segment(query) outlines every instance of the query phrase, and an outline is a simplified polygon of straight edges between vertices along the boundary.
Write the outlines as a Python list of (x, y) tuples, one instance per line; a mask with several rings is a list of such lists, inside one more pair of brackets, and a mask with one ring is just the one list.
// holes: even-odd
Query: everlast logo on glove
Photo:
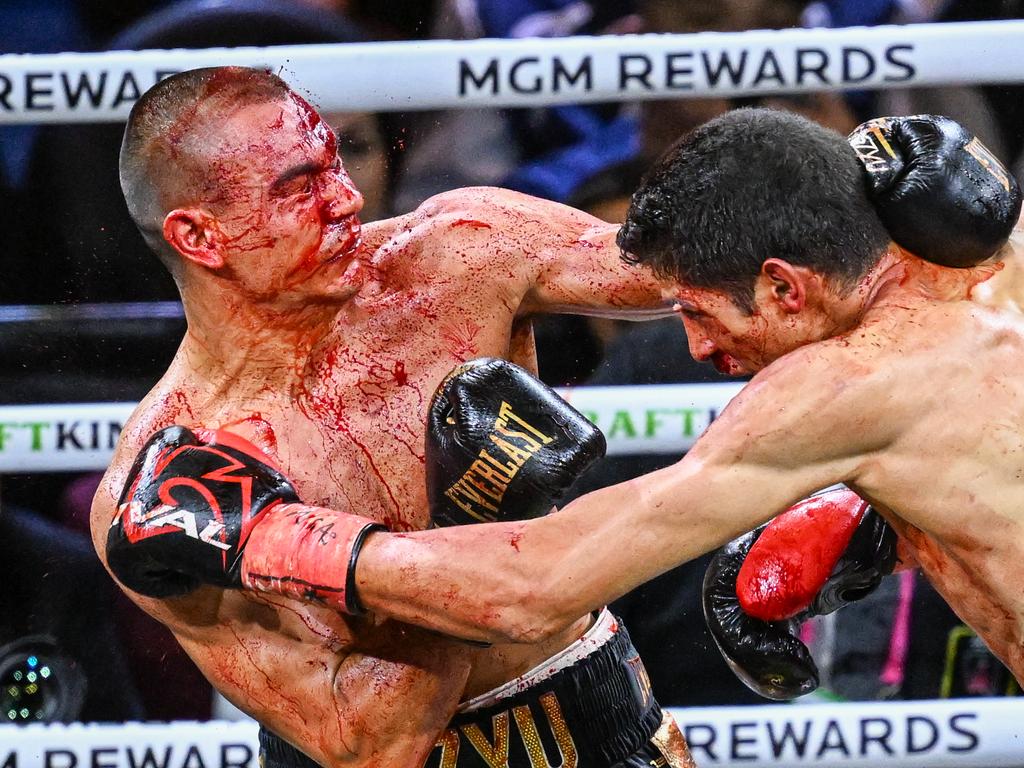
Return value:
[[(507, 488), (520, 469), (535, 453), (554, 440), (515, 414), (510, 405), (503, 401), (488, 439), (493, 445), (490, 450), (501, 454), (505, 461), (497, 459), (485, 448), (480, 450), (478, 459), (474, 461), (458, 481), (445, 491), (445, 495), (461, 509), (481, 522), (494, 521)], [(516, 426), (523, 428), (517, 431)]]
[(533, 518), (547, 513), (578, 475), (605, 452), (605, 439), (598, 429), (552, 390), (518, 366), (504, 360), (484, 358), (461, 365), (444, 379), (434, 396), (429, 409), (426, 448), (427, 487), (432, 521), (439, 526)]

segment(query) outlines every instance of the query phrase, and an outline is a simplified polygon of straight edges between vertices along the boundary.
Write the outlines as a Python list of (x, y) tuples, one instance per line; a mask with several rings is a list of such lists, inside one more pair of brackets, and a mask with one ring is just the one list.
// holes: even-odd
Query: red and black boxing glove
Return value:
[(849, 142), (865, 170), (869, 196), (894, 242), (927, 261), (949, 267), (972, 267), (992, 257), (1006, 243), (1020, 214), (1022, 197), (1017, 180), (977, 138), (958, 123), (944, 116), (918, 115), (906, 117), (884, 117), (865, 122), (848, 135)]
[(107, 559), (113, 574), (127, 587), (146, 596), (162, 598), (186, 594), (203, 584), (226, 588), (246, 588), (323, 602), (347, 613), (362, 613), (354, 592), (353, 570), (362, 544), (368, 534), (385, 527), (367, 518), (301, 504), (292, 485), (257, 448), (241, 437), (225, 431), (192, 430), (174, 425), (154, 433), (132, 465), (107, 536)]
[(597, 427), (551, 389), (518, 365), (498, 358), (480, 358), (456, 367), (439, 385), (429, 408), (426, 444), (427, 491), (432, 521), (437, 526), (528, 519), (547, 514), (582, 472), (605, 453), (606, 440)]
[(819, 684), (817, 665), (797, 634), (801, 623), (814, 616), (828, 614), (871, 593), (895, 566), (897, 538), (891, 526), (861, 498), (842, 485), (822, 492), (798, 503), (767, 524), (734, 540), (713, 556), (705, 575), (703, 601), (707, 625), (727, 663), (746, 685), (765, 698), (787, 700), (812, 692)]

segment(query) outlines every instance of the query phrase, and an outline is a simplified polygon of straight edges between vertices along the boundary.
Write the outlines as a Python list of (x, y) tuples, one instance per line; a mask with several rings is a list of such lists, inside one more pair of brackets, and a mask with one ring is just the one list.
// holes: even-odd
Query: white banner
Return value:
[[(884, 702), (671, 709), (688, 740), (698, 766), (797, 768), (857, 768), (862, 767), (995, 768), (1024, 766), (1024, 698), (894, 702)], [(133, 723), (121, 725), (0, 725), (0, 768), (257, 768), (257, 728), (253, 721), (202, 723)]]
[(559, 394), (596, 424), (605, 435), (608, 445), (607, 455), (654, 454), (681, 454), (689, 449), (730, 400), (743, 388), (743, 383), (602, 387), (582, 387), (559, 390)]
[(42, 725), (0, 725), (0, 768), (258, 768), (257, 723), (249, 720), (238, 722), (212, 721), (208, 722)]
[(229, 64), (265, 67), (277, 72), (324, 111), (383, 111), (471, 107), (526, 106), (704, 96), (721, 96), (1024, 81), (1024, 20), (831, 29), (803, 29), (674, 35), (640, 35), (503, 40), (401, 42), (163, 51), (0, 55), (0, 123), (95, 122), (123, 120), (139, 95), (165, 76), (191, 68)]
[(923, 768), (1024, 767), (1024, 698), (1004, 699), (967, 699), (934, 701), (837, 703), (788, 706), (723, 707), (672, 710), (688, 740), (697, 766), (797, 768), (875, 768), (879, 766), (919, 766)]
[(73, 472), (105, 469), (111, 458), (123, 425), (135, 407), (135, 403), (73, 403), (75, 404), (11, 405), (0, 406), (0, 474), (58, 471)]
[[(664, 453), (681, 454), (687, 450), (743, 384), (721, 384), (560, 388), (559, 393), (595, 423), (606, 435), (609, 455)], [(135, 407), (135, 403), (78, 403), (73, 404), (17, 405), (0, 406), (0, 474), (59, 471), (64, 472), (103, 470), (108, 465), (123, 425)]]

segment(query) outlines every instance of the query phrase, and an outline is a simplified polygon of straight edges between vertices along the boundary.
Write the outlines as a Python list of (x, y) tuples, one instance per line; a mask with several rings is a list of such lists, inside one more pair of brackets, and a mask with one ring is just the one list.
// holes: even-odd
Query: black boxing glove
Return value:
[(358, 553), (367, 534), (385, 527), (367, 518), (301, 504), (292, 485), (260, 450), (242, 438), (227, 431), (191, 430), (177, 425), (156, 432), (142, 449), (131, 467), (107, 536), (107, 560), (113, 574), (127, 587), (145, 596), (162, 598), (186, 594), (203, 584), (226, 588), (245, 588), (324, 602), (347, 613), (362, 613), (354, 594), (353, 572)]
[(897, 536), (883, 518), (850, 490), (840, 486), (807, 498), (765, 525), (733, 541), (713, 556), (704, 580), (704, 610), (708, 627), (728, 665), (747, 686), (767, 699), (788, 700), (812, 691), (818, 686), (818, 667), (797, 634), (801, 623), (814, 616), (828, 614), (871, 593), (895, 565)]
[(426, 466), (428, 499), (433, 523), (438, 526), (532, 518), (547, 514), (575, 479), (593, 462), (604, 455), (606, 444), (603, 433), (555, 392), (519, 366), (501, 359), (483, 358), (458, 366), (441, 382), (430, 404), (426, 440)]
[(920, 115), (905, 117), (883, 117), (861, 124), (847, 138), (865, 170), (869, 196), (893, 241), (925, 260), (947, 267), (970, 267), (989, 259), (1005, 244), (1020, 214), (1022, 197), (1017, 180), (977, 138), (955, 121), (942, 116)]
[(722, 656), (739, 679), (753, 691), (766, 698), (777, 700), (789, 700), (811, 692), (819, 686), (818, 669), (807, 648), (797, 637), (800, 623), (794, 619), (768, 622), (753, 618), (741, 609), (736, 591), (736, 581), (741, 566), (751, 547), (764, 530), (763, 526), (734, 540), (719, 550), (712, 558), (705, 573), (702, 594), (702, 603), (707, 626)]

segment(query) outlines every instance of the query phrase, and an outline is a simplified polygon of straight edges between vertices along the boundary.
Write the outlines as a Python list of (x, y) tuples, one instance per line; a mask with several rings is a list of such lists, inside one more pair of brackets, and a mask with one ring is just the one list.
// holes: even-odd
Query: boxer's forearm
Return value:
[(519, 523), (476, 525), (405, 534), (371, 534), (364, 548), (355, 573), (359, 599), (369, 610), (458, 637), (495, 642), (535, 642), (557, 632), (588, 611), (599, 608), (651, 578), (707, 552), (772, 517), (814, 488), (817, 480), (798, 475), (787, 482), (764, 467), (715, 467), (693, 460), (585, 496), (546, 518)]
[[(359, 600), (371, 611), (462, 638), (495, 642), (534, 642), (561, 630), (582, 615), (605, 604), (647, 580), (724, 542), (729, 530), (676, 493), (679, 503), (668, 507), (662, 500), (669, 486), (679, 481), (663, 472), (589, 494), (545, 518), (525, 522), (465, 526), (405, 534), (371, 534), (363, 549), (355, 573)], [(673, 522), (688, 505), (691, 510), (677, 525)]]

